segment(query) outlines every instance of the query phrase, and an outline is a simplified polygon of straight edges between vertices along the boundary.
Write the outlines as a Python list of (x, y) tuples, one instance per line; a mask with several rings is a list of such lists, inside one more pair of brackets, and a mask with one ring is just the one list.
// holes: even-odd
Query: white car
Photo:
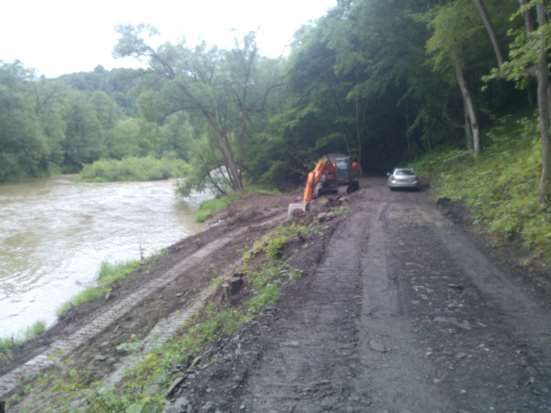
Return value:
[(418, 190), (419, 186), (418, 179), (413, 169), (409, 168), (395, 168), (392, 173), (387, 173), (388, 179), (388, 186), (391, 190), (399, 188), (405, 188)]

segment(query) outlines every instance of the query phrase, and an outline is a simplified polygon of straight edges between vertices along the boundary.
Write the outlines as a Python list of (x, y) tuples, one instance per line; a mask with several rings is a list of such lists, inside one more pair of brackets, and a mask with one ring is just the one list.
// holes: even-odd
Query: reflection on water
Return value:
[(10, 336), (39, 320), (52, 324), (55, 320), (55, 311), (71, 297), (92, 283), (101, 262), (105, 260), (112, 262), (139, 258), (141, 247), (145, 254), (149, 255), (200, 229), (199, 225), (193, 222), (191, 217), (197, 198), (185, 203), (175, 195), (173, 181), (118, 183), (81, 183), (69, 175), (24, 183), (0, 186), (0, 336)]

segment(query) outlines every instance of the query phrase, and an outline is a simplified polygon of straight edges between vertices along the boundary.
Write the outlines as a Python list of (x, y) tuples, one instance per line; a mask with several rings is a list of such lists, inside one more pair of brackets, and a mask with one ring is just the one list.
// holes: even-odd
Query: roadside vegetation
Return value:
[(133, 181), (147, 181), (162, 180), (181, 177), (185, 174), (187, 166), (185, 161), (178, 159), (170, 159), (166, 158), (158, 159), (151, 156), (146, 157), (131, 157), (118, 160), (98, 160), (91, 164), (85, 165), (79, 175), (82, 180), (92, 182)]
[[(239, 272), (244, 274), (246, 295), (238, 305), (215, 301), (207, 305), (200, 313), (184, 326), (180, 334), (153, 351), (144, 355), (142, 362), (126, 372), (122, 381), (115, 389), (104, 390), (100, 381), (70, 365), (66, 365), (60, 370), (46, 372), (23, 392), (37, 401), (42, 397), (47, 397), (49, 402), (44, 411), (68, 412), (74, 410), (73, 400), (81, 400), (79, 410), (87, 412), (109, 411), (116, 412), (162, 412), (166, 400), (165, 395), (175, 377), (182, 374), (181, 367), (191, 365), (195, 359), (209, 344), (234, 333), (242, 326), (256, 317), (267, 305), (277, 303), (283, 284), (298, 280), (303, 273), (287, 265), (285, 249), (292, 242), (306, 238), (320, 231), (316, 223), (310, 224), (293, 224), (279, 227), (253, 243), (243, 254), (243, 264)], [(9, 401), (9, 405), (17, 404), (22, 394), (13, 396)], [(215, 278), (213, 282), (222, 289), (222, 283), (220, 278)]]
[(277, 190), (258, 186), (247, 186), (247, 188), (241, 191), (230, 192), (226, 194), (217, 196), (211, 199), (205, 201), (200, 204), (198, 209), (194, 215), (194, 220), (197, 222), (203, 222), (212, 217), (233, 203), (245, 197), (257, 194), (270, 194), (275, 195), (281, 193)]
[(6, 338), (0, 338), (0, 362), (4, 359), (8, 359), (13, 349), (22, 345), (26, 342), (35, 338), (42, 334), (46, 330), (46, 326), (44, 322), (38, 321), (28, 328), (21, 334)]
[(140, 267), (140, 260), (134, 260), (125, 262), (113, 264), (107, 262), (103, 262), (100, 267), (95, 285), (87, 288), (60, 307), (57, 313), (59, 317), (63, 317), (68, 311), (75, 307), (91, 301), (106, 297), (111, 291), (113, 284), (127, 277)]
[(537, 124), (535, 120), (525, 118), (518, 120), (507, 118), (497, 122), (495, 127), (486, 133), (487, 146), (478, 159), (474, 159), (467, 151), (459, 149), (442, 149), (423, 156), (412, 164), (420, 174), (431, 178), (433, 191), (436, 197), (445, 197), (463, 202), (467, 206), (475, 221), (497, 236), (497, 240), (518, 240), (533, 253), (533, 258), (543, 258), (547, 263), (551, 262), (551, 208), (540, 204), (537, 191), (541, 161), (539, 146)]

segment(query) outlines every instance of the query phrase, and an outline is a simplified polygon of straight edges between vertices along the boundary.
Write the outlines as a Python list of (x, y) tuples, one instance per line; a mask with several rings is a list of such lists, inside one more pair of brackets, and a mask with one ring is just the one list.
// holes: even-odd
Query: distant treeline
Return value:
[(40, 176), (53, 172), (77, 172), (85, 165), (100, 159), (120, 159), (128, 157), (158, 157), (185, 158), (184, 137), (190, 130), (183, 114), (175, 115), (162, 124), (149, 121), (140, 114), (140, 96), (144, 90), (143, 82), (146, 76), (144, 70), (118, 69), (106, 71), (99, 65), (93, 72), (65, 75), (55, 79), (36, 78), (31, 70), (27, 69), (19, 62), (9, 64), (0, 62), (0, 182), (26, 177)]

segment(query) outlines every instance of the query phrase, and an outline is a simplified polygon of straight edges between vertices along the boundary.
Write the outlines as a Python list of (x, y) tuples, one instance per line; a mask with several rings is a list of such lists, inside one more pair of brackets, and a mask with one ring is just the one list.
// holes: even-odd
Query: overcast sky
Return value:
[(166, 40), (174, 41), (184, 37), (191, 44), (202, 38), (210, 44), (228, 47), (233, 39), (232, 29), (237, 29), (241, 34), (254, 29), (258, 34), (258, 44), (262, 54), (273, 57), (281, 55), (292, 38), (293, 33), (303, 24), (324, 14), (328, 9), (336, 4), (336, 0), (48, 0), (5, 0), (0, 17), (0, 59), (8, 63), (18, 58), (28, 67), (37, 69), (39, 73), (51, 77), (70, 72), (91, 70), (99, 64), (108, 68), (134, 65), (127, 60), (114, 60), (111, 55), (117, 36), (114, 27), (122, 23), (148, 23), (158, 28)]

